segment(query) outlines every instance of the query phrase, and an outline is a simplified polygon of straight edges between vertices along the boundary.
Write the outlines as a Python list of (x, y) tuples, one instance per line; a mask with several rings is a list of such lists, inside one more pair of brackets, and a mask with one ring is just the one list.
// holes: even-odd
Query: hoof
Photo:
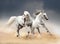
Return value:
[(50, 36), (53, 36), (51, 33)]
[(47, 31), (47, 32), (51, 33), (48, 31)]
[(42, 34), (40, 33), (39, 33), (40, 35)]
[(25, 37), (28, 38), (30, 36), (28, 35)]
[(19, 37), (19, 35), (16, 36)]

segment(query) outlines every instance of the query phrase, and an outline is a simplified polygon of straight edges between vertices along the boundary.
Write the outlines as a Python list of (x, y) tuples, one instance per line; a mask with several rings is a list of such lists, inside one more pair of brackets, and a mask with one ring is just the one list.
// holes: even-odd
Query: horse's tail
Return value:
[(7, 24), (7, 26), (9, 26), (15, 21), (16, 17), (17, 16), (11, 16), (8, 21)]

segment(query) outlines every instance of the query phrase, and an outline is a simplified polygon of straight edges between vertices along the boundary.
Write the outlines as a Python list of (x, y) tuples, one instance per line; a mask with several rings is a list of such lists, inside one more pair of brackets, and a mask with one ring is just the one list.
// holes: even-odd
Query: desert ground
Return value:
[(18, 37), (16, 37), (17, 33), (16, 34), (16, 29), (13, 27), (6, 27), (8, 28), (4, 27), (2, 26), (4, 25), (0, 25), (0, 44), (60, 44), (60, 36), (59, 36), (55, 34), (50, 35), (46, 32), (41, 32), (41, 33), (40, 35), (37, 31), (34, 35), (30, 34), (29, 35), (30, 36), (26, 36), (28, 35), (26, 31), (27, 30), (22, 30), (25, 29), (27, 28), (25, 28), (21, 29), (20, 34), (20, 36)]

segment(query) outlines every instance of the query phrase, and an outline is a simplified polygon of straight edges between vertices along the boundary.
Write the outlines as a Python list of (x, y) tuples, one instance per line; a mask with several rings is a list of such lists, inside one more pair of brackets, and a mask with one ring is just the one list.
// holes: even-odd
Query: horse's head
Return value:
[(29, 20), (30, 16), (30, 13), (28, 11), (24, 11), (24, 21), (25, 21)]
[(28, 11), (24, 11), (24, 14), (25, 18), (29, 18), (30, 17), (30, 13)]
[(44, 18), (47, 20), (48, 20), (48, 17), (46, 13), (43, 13)]
[(38, 12), (38, 16), (39, 15), (43, 17), (47, 20), (48, 20), (48, 16), (47, 15), (44, 11), (45, 10), (38, 10), (37, 14)]
[(41, 17), (46, 18), (44, 19), (48, 20), (48, 16), (47, 15), (44, 11), (45, 10), (37, 10), (35, 14), (35, 15), (39, 15)]

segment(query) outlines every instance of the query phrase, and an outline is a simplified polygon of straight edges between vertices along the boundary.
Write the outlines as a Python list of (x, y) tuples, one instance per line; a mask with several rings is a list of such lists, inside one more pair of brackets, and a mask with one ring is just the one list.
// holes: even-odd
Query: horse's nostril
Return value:
[(28, 31), (28, 35), (30, 32), (31, 31)]
[(23, 23), (23, 25), (24, 25), (24, 24)]
[(48, 20), (48, 19), (47, 18), (47, 20)]

